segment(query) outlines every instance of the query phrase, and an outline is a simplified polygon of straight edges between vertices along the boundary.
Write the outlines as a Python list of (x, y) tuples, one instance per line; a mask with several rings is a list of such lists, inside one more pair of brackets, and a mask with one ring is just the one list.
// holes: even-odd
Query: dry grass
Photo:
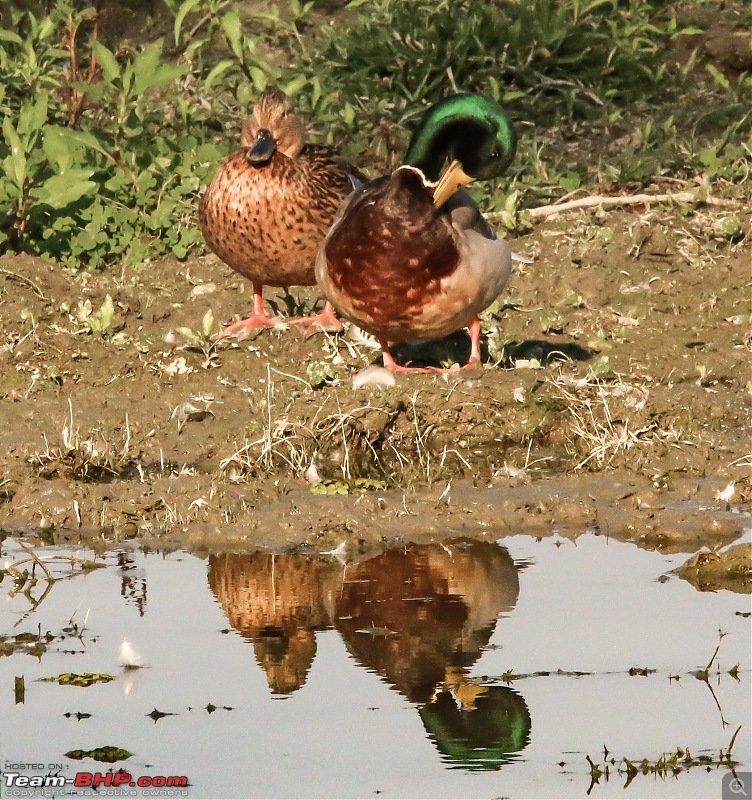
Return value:
[(221, 461), (219, 467), (221, 473), (233, 480), (242, 480), (247, 477), (256, 477), (274, 474), (283, 464), (295, 477), (303, 474), (311, 462), (310, 445), (313, 433), (306, 426), (283, 419), (273, 421), (269, 420), (261, 436), (251, 441), (247, 440), (232, 453)]
[[(400, 485), (416, 480), (430, 484), (445, 475), (450, 468), (471, 466), (456, 448), (445, 445), (439, 450), (429, 441), (435, 425), (422, 419), (417, 391), (405, 402), (384, 405), (367, 402), (352, 408), (343, 408), (339, 395), (332, 395), (330, 404), (322, 406), (306, 424), (295, 421), (295, 412), (288, 393), (279, 391), (272, 375), (275, 370), (268, 369), (265, 397), (257, 415), (264, 421), (258, 436), (245, 438), (219, 464), (219, 474), (236, 481), (270, 476), (283, 472), (315, 482), (322, 477), (350, 481), (365, 478), (387, 479)], [(337, 411), (326, 413), (334, 403)], [(285, 397), (279, 404), (276, 397)]]
[(29, 464), (45, 477), (60, 475), (83, 481), (105, 481), (135, 471), (141, 472), (138, 460), (140, 453), (133, 445), (128, 415), (126, 413), (124, 429), (119, 435), (120, 441), (114, 442), (115, 433), (111, 438), (99, 430), (93, 430), (83, 437), (74, 421), (73, 405), (69, 399), (69, 414), (61, 429), (60, 445), (56, 446), (51, 445), (46, 434), (43, 434), (45, 449), (36, 452), (28, 458)]
[[(650, 447), (657, 441), (676, 445), (691, 444), (672, 428), (663, 429), (655, 422), (640, 422), (640, 413), (647, 403), (649, 391), (642, 387), (626, 385), (620, 379), (615, 383), (606, 383), (591, 372), (586, 378), (575, 379), (562, 375), (552, 381), (556, 388), (559, 400), (563, 402), (570, 417), (570, 431), (576, 452), (580, 458), (573, 469), (608, 467), (621, 454), (635, 447)], [(613, 410), (617, 403), (622, 413), (618, 414)], [(639, 421), (631, 422), (628, 413), (632, 414)]]
[(266, 476), (275, 473), (281, 466), (291, 471), (296, 477), (304, 473), (311, 461), (311, 443), (314, 439), (314, 434), (311, 428), (301, 423), (291, 422), (283, 411), (280, 417), (276, 419), (275, 402), (275, 382), (272, 378), (272, 368), (267, 364), (266, 394), (262, 410), (264, 423), (261, 435), (252, 441), (245, 440), (235, 451), (221, 461), (219, 467), (220, 473), (234, 480), (243, 480), (248, 477)]

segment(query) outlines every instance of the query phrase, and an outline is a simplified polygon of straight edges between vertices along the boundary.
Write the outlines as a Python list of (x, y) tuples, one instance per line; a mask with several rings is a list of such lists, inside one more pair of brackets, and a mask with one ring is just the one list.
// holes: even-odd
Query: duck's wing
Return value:
[(457, 273), (462, 274), (483, 307), (490, 305), (502, 290), (508, 279), (511, 272), (513, 255), (506, 241), (498, 237), (481, 213), (477, 205), (467, 191), (460, 189), (444, 205), (445, 210), (449, 212), (452, 226), (455, 232), (455, 239), (460, 255), (460, 263)]
[(474, 200), (466, 190), (460, 189), (453, 194), (443, 207), (450, 215), (451, 221), (454, 226), (466, 231), (472, 230), (489, 239), (496, 240), (496, 234), (483, 216)]
[(357, 189), (369, 179), (356, 167), (337, 153), (335, 149), (328, 145), (311, 143), (305, 143), (299, 157), (310, 161), (330, 170), (335, 174), (341, 174), (346, 175), (352, 189)]
[(441, 280), (453, 272), (459, 260), (459, 252), (453, 238), (452, 228), (445, 215), (437, 215), (430, 196), (417, 175), (397, 170), (393, 175), (371, 181), (351, 194), (340, 209), (326, 238), (319, 249), (316, 262), (316, 277), (325, 295), (348, 318), (356, 320), (361, 313), (373, 323), (372, 327), (399, 326), (402, 320), (415, 317), (431, 293), (436, 291)]

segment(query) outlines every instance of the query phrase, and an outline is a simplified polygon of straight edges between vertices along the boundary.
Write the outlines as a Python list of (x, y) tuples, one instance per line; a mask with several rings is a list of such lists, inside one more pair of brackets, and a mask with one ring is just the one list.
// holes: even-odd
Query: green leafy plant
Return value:
[[(173, 89), (188, 69), (184, 64), (164, 64), (162, 41), (151, 42), (132, 57), (121, 59), (96, 38), (96, 29), (83, 25), (92, 19), (92, 8), (75, 16), (61, 0), (44, 25), (29, 12), (18, 24), (19, 29), (31, 27), (26, 39), (14, 31), (0, 31), (0, 64), (16, 66), (0, 72), (1, 91), (7, 102), (0, 156), (0, 213), (5, 219), (0, 228), (0, 251), (11, 248), (53, 257), (73, 266), (99, 267), (116, 260), (139, 264), (149, 253), (170, 252), (182, 259), (202, 240), (193, 219), (196, 196), (222, 151), (185, 133), (176, 135), (164, 126), (165, 114), (156, 100), (167, 86)], [(45, 59), (36, 59), (36, 49), (56, 31), (67, 36), (68, 50), (48, 48)], [(84, 51), (90, 65), (83, 82), (78, 62), (82, 47), (76, 37), (86, 28)], [(27, 91), (33, 84), (64, 86), (64, 92)]]
[(662, 26), (656, 25), (653, 5), (638, 0), (622, 3), (612, 0), (588, 0), (569, 2), (554, 0), (513, 0), (502, 5), (475, 0), (417, 0), (408, 5), (394, 0), (376, 0), (364, 5), (359, 25), (352, 25), (347, 32), (332, 30), (313, 61), (349, 95), (372, 99), (390, 94), (403, 107), (410, 105), (417, 110), (447, 93), (448, 71), (459, 90), (485, 91), (506, 104), (540, 112), (544, 109), (558, 117), (562, 112), (562, 97), (568, 114), (580, 115), (582, 108), (603, 103), (605, 99), (629, 98), (662, 80), (666, 67), (661, 58), (664, 42), (693, 29), (679, 29), (674, 17), (666, 17)]
[(334, 372), (331, 363), (327, 361), (318, 361), (310, 361), (306, 368), (306, 378), (313, 389), (318, 389), (323, 387), (334, 379)]
[(327, 479), (312, 484), (309, 491), (314, 494), (325, 495), (337, 495), (364, 494), (370, 491), (379, 491), (388, 489), (387, 481), (365, 478), (358, 478), (347, 480), (339, 480)]
[(66, 757), (76, 760), (81, 760), (85, 758), (89, 758), (104, 763), (113, 763), (130, 758), (133, 754), (126, 749), (114, 746), (107, 745), (89, 750), (72, 750), (65, 753)]
[(181, 327), (177, 328), (177, 332), (186, 338), (190, 342), (185, 349), (197, 350), (204, 354), (205, 360), (204, 367), (218, 366), (216, 349), (218, 345), (219, 341), (214, 334), (215, 319), (212, 310), (208, 309), (202, 319), (201, 328), (195, 331), (188, 327)]
[[(520, 151), (502, 194), (492, 182), (472, 189), (484, 211), (499, 211), (502, 225), (517, 233), (531, 226), (524, 209), (594, 185), (641, 186), (665, 177), (741, 183), (748, 179), (752, 134), (752, 76), (705, 59), (701, 48), (674, 59), (669, 48), (699, 31), (690, 12), (650, 0), (423, 0), (354, 0), (345, 12), (347, 24), (319, 16), (320, 4), (290, 0), (250, 10), (222, 0), (165, 0), (171, 16), (158, 27), (170, 37), (132, 46), (106, 25), (101, 1), (50, 0), (45, 14), (11, 6), (0, 29), (0, 252), (25, 251), (78, 269), (140, 264), (166, 253), (184, 260), (204, 242), (195, 220), (198, 196), (239, 136), (241, 118), (261, 90), (274, 84), (290, 94), (303, 117), (312, 122), (313, 136), (335, 144), (340, 152), (375, 175), (399, 165), (412, 127), (427, 105), (453, 91), (476, 91), (495, 97), (508, 108), (520, 131)], [(752, 15), (741, 11), (735, 24), (744, 30)]]
[(99, 310), (95, 313), (92, 313), (92, 305), (90, 299), (78, 305), (77, 318), (88, 326), (92, 332), (104, 336), (110, 332), (112, 327), (114, 315), (114, 304), (111, 296), (108, 294)]

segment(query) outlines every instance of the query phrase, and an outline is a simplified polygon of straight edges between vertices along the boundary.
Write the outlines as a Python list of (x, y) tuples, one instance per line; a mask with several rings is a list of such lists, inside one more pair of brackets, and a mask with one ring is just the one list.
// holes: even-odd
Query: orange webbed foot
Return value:
[(335, 315), (331, 303), (327, 302), (324, 308), (320, 313), (306, 317), (287, 320), (290, 325), (300, 326), (303, 331), (305, 336), (309, 337), (321, 332), (334, 333), (338, 333), (343, 330), (343, 326), (341, 322)]
[(470, 372), (482, 369), (480, 350), (480, 323), (477, 318), (470, 324), (469, 329), (471, 341), (471, 353), (467, 364), (461, 367), (446, 368), (442, 367), (414, 367), (398, 365), (389, 351), (387, 342), (381, 340), (383, 363), (384, 368), (396, 373), (439, 374), (455, 374), (459, 372)]
[(243, 339), (256, 330), (280, 327), (284, 325), (280, 320), (270, 317), (265, 310), (262, 297), (262, 284), (253, 282), (254, 296), (254, 312), (247, 318), (230, 324), (224, 328), (212, 338), (218, 340), (233, 336)]
[(280, 326), (280, 321), (270, 317), (265, 314), (254, 314), (245, 319), (228, 325), (211, 338), (218, 340), (233, 336), (243, 340), (255, 331), (270, 328), (274, 328)]

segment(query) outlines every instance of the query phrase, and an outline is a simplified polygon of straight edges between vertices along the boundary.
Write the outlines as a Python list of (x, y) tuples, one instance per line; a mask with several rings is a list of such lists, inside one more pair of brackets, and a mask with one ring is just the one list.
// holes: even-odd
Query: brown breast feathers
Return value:
[(347, 167), (327, 146), (307, 144), (294, 160), (277, 151), (266, 165), (254, 166), (246, 158), (247, 148), (238, 149), (225, 161), (201, 201), (198, 217), (208, 246), (229, 266), (251, 280), (275, 286), (310, 285), (315, 283), (313, 268), (316, 250), (331, 224), (337, 209), (352, 189)]
[(423, 305), (440, 292), (440, 281), (454, 272), (459, 262), (459, 253), (453, 239), (448, 215), (434, 208), (431, 194), (416, 171), (402, 168), (391, 175), (373, 182), (352, 197), (348, 206), (345, 224), (337, 226), (328, 240), (325, 252), (330, 280), (349, 300), (354, 308), (371, 318), (375, 328), (407, 322), (420, 314)]

